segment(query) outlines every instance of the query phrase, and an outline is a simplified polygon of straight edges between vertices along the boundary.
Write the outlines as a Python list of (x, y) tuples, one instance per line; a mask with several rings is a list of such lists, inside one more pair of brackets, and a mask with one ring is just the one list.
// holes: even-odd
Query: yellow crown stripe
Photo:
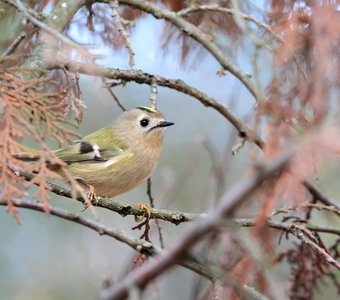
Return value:
[(139, 108), (137, 109), (145, 110), (152, 113), (156, 113), (159, 112), (155, 109), (147, 106), (141, 106), (136, 108)]

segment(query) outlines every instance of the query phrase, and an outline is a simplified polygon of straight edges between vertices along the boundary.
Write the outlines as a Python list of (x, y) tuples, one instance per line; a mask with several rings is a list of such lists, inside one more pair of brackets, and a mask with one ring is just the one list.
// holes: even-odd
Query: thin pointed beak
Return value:
[(165, 121), (160, 122), (157, 126), (158, 127), (166, 127), (174, 125), (176, 123)]

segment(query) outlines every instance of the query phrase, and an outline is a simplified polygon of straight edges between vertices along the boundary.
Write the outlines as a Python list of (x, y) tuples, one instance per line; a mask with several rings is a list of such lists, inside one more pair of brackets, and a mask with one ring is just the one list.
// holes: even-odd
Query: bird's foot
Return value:
[(96, 194), (95, 187), (91, 185), (89, 185), (89, 191), (87, 196), (91, 203), (95, 205), (95, 206), (98, 205), (98, 199)]
[[(140, 209), (143, 210), (144, 214), (142, 217), (146, 217), (147, 220), (149, 220), (151, 216), (151, 209), (147, 204), (143, 204), (139, 203), (137, 204), (133, 204), (131, 205), (136, 206)], [(141, 220), (137, 219), (137, 217), (136, 215), (136, 222), (138, 222)]]
[(98, 204), (98, 199), (95, 191), (95, 187), (91, 185), (88, 186), (89, 191), (88, 191), (86, 196), (87, 196), (88, 201), (85, 201), (84, 203), (84, 207), (82, 211), (83, 212), (89, 207), (91, 203), (95, 206), (99, 205)]
[[(140, 239), (145, 239), (145, 240), (150, 242), (149, 235), (150, 224), (149, 223), (151, 215), (151, 210), (149, 206), (145, 204), (133, 204), (133, 206), (136, 206), (143, 210), (145, 213), (144, 215), (146, 219), (142, 222), (132, 228), (132, 230), (137, 230), (135, 229), (141, 230), (144, 226), (144, 232), (141, 236)], [(136, 223), (142, 221), (136, 217), (138, 216), (135, 216)]]

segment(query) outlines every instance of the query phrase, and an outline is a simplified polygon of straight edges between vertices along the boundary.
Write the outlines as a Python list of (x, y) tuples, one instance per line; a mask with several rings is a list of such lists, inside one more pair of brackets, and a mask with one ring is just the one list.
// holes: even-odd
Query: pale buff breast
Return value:
[(153, 152), (151, 148), (146, 151), (141, 151), (137, 154), (124, 154), (113, 158), (105, 162), (88, 162), (74, 163), (68, 166), (70, 173), (78, 179), (94, 187), (97, 196), (106, 197), (113, 197), (128, 191), (140, 184), (149, 177), (156, 167), (159, 161), (160, 153), (160, 148)]

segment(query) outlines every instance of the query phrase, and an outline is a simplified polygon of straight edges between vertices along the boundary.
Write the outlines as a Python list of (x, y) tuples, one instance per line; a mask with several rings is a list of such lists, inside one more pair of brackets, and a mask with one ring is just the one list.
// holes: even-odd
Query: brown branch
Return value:
[[(157, 19), (163, 19), (169, 22), (180, 30), (180, 31), (189, 36), (202, 45), (208, 52), (212, 54), (225, 70), (227, 70), (239, 79), (246, 87), (255, 98), (258, 101), (264, 100), (265, 96), (261, 92), (253, 83), (250, 79), (248, 74), (245, 73), (224, 56), (223, 52), (213, 43), (211, 37), (194, 25), (178, 15), (176, 12), (161, 8), (151, 2), (138, 0), (119, 0), (119, 3), (127, 5), (138, 9), (148, 13), (155, 17)], [(103, 2), (107, 3), (111, 1), (104, 1)]]
[[(86, 218), (82, 218), (77, 214), (73, 213), (60, 209), (48, 205), (48, 213), (54, 216), (82, 225), (91, 229), (97, 232), (101, 235), (106, 235), (111, 237), (129, 246), (135, 250), (139, 252), (144, 253), (151, 256), (160, 253), (161, 249), (160, 249), (149, 242), (132, 238), (130, 238), (124, 233), (120, 230), (111, 229), (99, 223)], [(24, 200), (19, 201), (14, 201), (14, 205), (19, 208), (24, 208), (46, 213), (46, 209), (45, 204), (39, 203), (34, 201)], [(7, 201), (1, 201), (0, 205), (7, 206)]]
[[(340, 228), (338, 227), (327, 226), (312, 224), (305, 224), (301, 225), (298, 225), (311, 231), (340, 235)], [(295, 224), (288, 224), (284, 222), (280, 222), (269, 220), (268, 219), (267, 224), (270, 228), (271, 228), (293, 233), (297, 229), (302, 229), (300, 228), (295, 228), (293, 227), (297, 225)], [(248, 227), (255, 226), (256, 224), (255, 219), (247, 218), (234, 218), (233, 221), (239, 226), (244, 227)]]
[[(106, 235), (111, 237), (129, 246), (133, 249), (148, 256), (152, 256), (163, 253), (162, 249), (154, 245), (150, 242), (140, 239), (136, 239), (128, 236), (120, 230), (115, 230), (107, 227), (99, 223), (89, 219), (80, 217), (78, 214), (73, 213), (60, 209), (48, 205), (48, 210), (49, 214), (84, 226), (93, 230), (97, 232), (101, 235)], [(189, 261), (184, 261), (181, 265), (203, 276), (212, 281), (219, 279), (217, 275), (213, 274), (209, 269), (202, 265), (193, 261), (187, 260)], [(26, 200), (20, 201), (14, 201), (14, 206), (20, 208), (24, 208), (46, 213), (46, 208), (44, 204)], [(7, 201), (1, 201), (0, 205), (6, 206), (8, 205)]]
[[(123, 216), (131, 215), (136, 216), (145, 216), (145, 209), (139, 206), (133, 205), (126, 203), (122, 203), (109, 198), (105, 198), (97, 197), (96, 202), (96, 206), (104, 208), (118, 213)], [(173, 211), (162, 209), (150, 208), (150, 219), (158, 219), (170, 222), (177, 225), (183, 222), (187, 222), (195, 220), (201, 217), (205, 217), (207, 215), (205, 214), (184, 213), (180, 211)], [(72, 199), (72, 192), (66, 188), (50, 182), (49, 181), (50, 191), (60, 196), (66, 197)], [(21, 171), (15, 171), (15, 175), (24, 177), (28, 182), (34, 178), (34, 175)], [(85, 203), (85, 199), (79, 194), (76, 200), (82, 202), (80, 203)]]
[(116, 25), (118, 31), (121, 35), (124, 41), (126, 49), (128, 50), (129, 56), (129, 65), (131, 69), (135, 69), (135, 63), (134, 59), (135, 53), (132, 47), (129, 37), (129, 33), (125, 29), (124, 25), (128, 24), (130, 22), (123, 19), (118, 12), (119, 6), (118, 0), (112, 0), (108, 2), (112, 10), (112, 14), (111, 12), (112, 18), (113, 18)]
[(235, 10), (235, 9), (223, 7), (222, 7), (218, 5), (213, 4), (209, 5), (194, 5), (176, 12), (179, 16), (184, 17), (189, 16), (187, 15), (200, 11), (202, 11), (207, 12), (205, 11), (218, 12), (228, 14), (233, 16), (237, 15), (244, 19), (245, 20), (251, 22), (255, 24), (260, 28), (262, 28), (266, 31), (276, 39), (278, 38), (277, 36), (272, 30), (270, 26), (260, 21), (254, 17), (250, 15), (244, 14), (243, 12)]
[[(9, 3), (17, 8), (28, 20), (41, 29), (47, 33), (50, 34), (71, 47), (76, 49), (85, 57), (91, 60), (93, 60), (93, 56), (85, 49), (64, 35), (62, 34), (57, 30), (56, 30), (51, 26), (52, 24), (48, 25), (49, 21), (45, 22), (39, 20), (30, 13), (30, 12), (23, 3), (19, 0), (11, 0), (13, 1), (9, 1)], [(61, 5), (61, 7), (65, 9), (63, 10), (68, 10), (68, 2), (71, 2), (69, 1), (64, 1)], [(55, 19), (58, 19), (62, 16), (56, 15), (60, 17)], [(52, 15), (54, 15), (53, 12)]]
[[(148, 178), (147, 183), (147, 193), (149, 200), (150, 203), (150, 207), (154, 209), (155, 208), (154, 203), (154, 199), (152, 195), (151, 185), (152, 186), (151, 178)], [(164, 248), (164, 242), (162, 230), (161, 226), (158, 220), (158, 218), (155, 218), (155, 223), (158, 231), (160, 246), (163, 250)]]
[(26, 36), (26, 34), (23, 30), (23, 32), (20, 32), (18, 36), (15, 39), (7, 48), (1, 55), (2, 56), (6, 56), (12, 54), (18, 46)]
[[(91, 229), (97, 232), (101, 235), (105, 235), (114, 238), (114, 239), (127, 245), (138, 252), (149, 256), (162, 255), (165, 251), (150, 242), (140, 239), (136, 239), (128, 236), (120, 230), (115, 230), (87, 218), (80, 217), (78, 214), (73, 213), (57, 208), (48, 205), (48, 210), (49, 214), (65, 220), (73, 222)], [(199, 262), (194, 257), (189, 257), (178, 264), (204, 277), (213, 282), (221, 282), (231, 286), (239, 291), (241, 295), (243, 295), (248, 298), (262, 300), (266, 300), (268, 299), (252, 288), (245, 286), (239, 286), (235, 281), (224, 274), (217, 271)], [(28, 209), (40, 212), (46, 213), (46, 208), (44, 204), (33, 201), (25, 200), (20, 201), (14, 201), (13, 203), (16, 207)], [(8, 205), (7, 201), (1, 201), (0, 205), (6, 206)]]
[(123, 104), (121, 102), (114, 92), (113, 92), (111, 88), (108, 84), (106, 80), (106, 78), (102, 77), (102, 81), (104, 85), (104, 86), (107, 90), (113, 99), (122, 111), (126, 111), (127, 110)]
[(333, 206), (339, 210), (340, 209), (340, 205), (339, 205), (333, 200), (328, 197), (322, 193), (322, 191), (310, 182), (306, 180), (302, 183), (311, 194), (314, 198), (328, 206)]
[(123, 299), (127, 297), (128, 291), (131, 287), (136, 286), (143, 289), (149, 282), (167, 270), (184, 257), (192, 247), (206, 235), (215, 230), (226, 217), (231, 217), (237, 208), (245, 202), (262, 183), (272, 175), (284, 168), (288, 162), (293, 152), (291, 151), (281, 156), (280, 158), (259, 168), (257, 174), (243, 179), (221, 198), (220, 204), (214, 212), (203, 219), (197, 222), (195, 226), (182, 235), (177, 238), (177, 242), (163, 255), (158, 256), (152, 261), (150, 261), (132, 272), (119, 282), (113, 286), (103, 291), (101, 295), (101, 299)]
[(249, 142), (254, 142), (258, 147), (262, 148), (264, 143), (258, 135), (244, 124), (229, 108), (208, 95), (193, 87), (188, 85), (183, 81), (179, 79), (172, 79), (144, 72), (140, 70), (125, 70), (112, 68), (102, 67), (98, 65), (93, 65), (80, 63), (69, 60), (71, 61), (61, 62), (57, 65), (50, 65), (48, 69), (62, 68), (66, 68), (71, 71), (93, 76), (104, 77), (114, 80), (121, 80), (125, 82), (133, 81), (140, 84), (146, 84), (150, 85), (154, 83), (160, 86), (167, 87), (178, 91), (193, 97), (200, 101), (203, 105), (214, 108), (217, 111), (222, 115), (238, 130), (240, 137), (246, 138)]
[(340, 263), (336, 261), (333, 257), (328, 254), (326, 250), (318, 245), (309, 237), (305, 234), (303, 229), (299, 228), (301, 226), (294, 224), (292, 224), (292, 228), (290, 232), (305, 244), (306, 244), (319, 254), (327, 262), (335, 267), (340, 270)]
[[(150, 213), (151, 211), (150, 219), (157, 219), (169, 222), (177, 225), (181, 223), (194, 221), (206, 218), (208, 215), (204, 213), (198, 214), (162, 209), (151, 207)], [(98, 197), (97, 206), (116, 212), (123, 216), (131, 215), (145, 217), (145, 212), (144, 208), (126, 203), (122, 203), (111, 199)], [(305, 227), (310, 230), (313, 231), (340, 235), (340, 229), (336, 227), (327, 226), (312, 224), (306, 224)], [(49, 181), (50, 191), (58, 195), (72, 199), (72, 192), (66, 188), (50, 182)], [(235, 223), (240, 226), (247, 227), (255, 225), (255, 219), (247, 218), (233, 218)], [(286, 231), (289, 231), (290, 225), (285, 223), (268, 220), (267, 225), (272, 228), (279, 229)], [(29, 181), (33, 179), (34, 175), (23, 172), (15, 171), (16, 175), (24, 177), (25, 179)], [(78, 196), (77, 200), (84, 204), (86, 202), (82, 196)]]
[[(84, 55), (92, 61), (93, 56), (86, 51), (86, 50), (76, 43), (72, 41), (62, 34), (69, 24), (74, 16), (80, 8), (84, 6), (88, 1), (86, 0), (65, 0), (57, 2), (57, 3), (52, 10), (46, 17), (43, 21), (38, 21), (43, 23), (38, 23), (34, 25), (36, 25), (58, 39), (66, 43), (80, 51)], [(43, 55), (47, 51), (51, 50), (51, 44), (45, 39), (39, 37), (39, 40), (33, 51), (28, 59), (26, 59), (23, 65), (28, 67), (35, 68), (40, 68), (44, 69), (48, 64), (47, 59), (50, 55)], [(15, 1), (13, 0), (10, 2), (12, 3)], [(42, 24), (42, 27), (38, 26)]]

